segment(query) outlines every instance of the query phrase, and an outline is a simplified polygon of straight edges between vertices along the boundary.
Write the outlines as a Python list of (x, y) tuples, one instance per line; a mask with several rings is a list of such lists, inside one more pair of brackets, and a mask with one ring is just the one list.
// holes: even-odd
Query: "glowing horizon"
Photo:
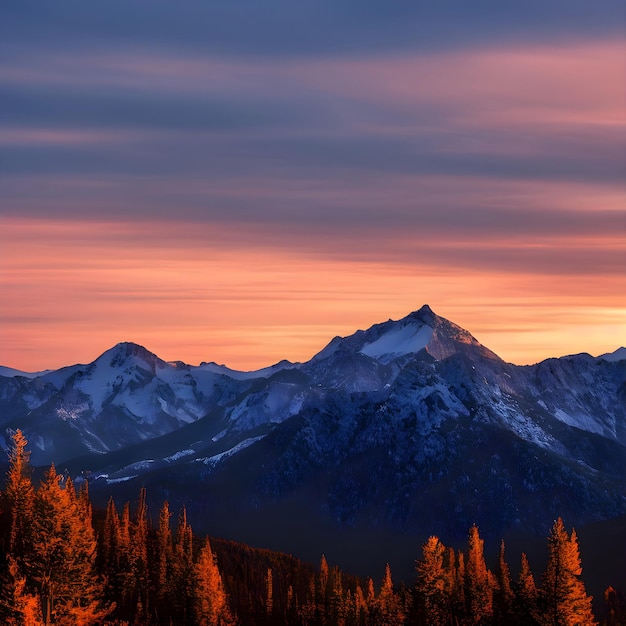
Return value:
[[(141, 12), (116, 0), (87, 10), (73, 0), (41, 11), (19, 5), (8, 9), (0, 28), (4, 52), (0, 65), (0, 159), (0, 364), (28, 372), (91, 361), (121, 340), (140, 343), (166, 360), (217, 361), (235, 369), (258, 369), (282, 359), (306, 361), (336, 335), (346, 335), (429, 304), (437, 314), (459, 324), (506, 361), (523, 364), (579, 351), (598, 355), (626, 345), (626, 44), (614, 4), (573, 0), (567, 12), (549, 2), (531, 7), (493, 7), (486, 13), (468, 11), (460, 0), (445, 7), (337, 7), (324, 1), (308, 7), (283, 4), (280, 21), (264, 3), (240, 12), (223, 5), (190, 5), (190, 12), (159, 2)], [(124, 26), (133, 15), (143, 23), (139, 32)]]

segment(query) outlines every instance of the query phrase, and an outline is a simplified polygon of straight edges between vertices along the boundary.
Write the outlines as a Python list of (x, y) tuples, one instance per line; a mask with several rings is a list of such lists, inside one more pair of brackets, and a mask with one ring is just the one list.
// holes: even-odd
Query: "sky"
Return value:
[(120, 341), (138, 342), (165, 360), (214, 361), (238, 369), (258, 369), (282, 359), (306, 361), (332, 339), (389, 319), (399, 319), (427, 303), (440, 315), (463, 327), (507, 361), (524, 364), (580, 351), (598, 355), (626, 345), (626, 3), (622, 0), (444, 0), (437, 2), (314, 0), (178, 0), (109, 0), (105, 2), (4, 0), (0, 9), (0, 364), (30, 372), (90, 361)]

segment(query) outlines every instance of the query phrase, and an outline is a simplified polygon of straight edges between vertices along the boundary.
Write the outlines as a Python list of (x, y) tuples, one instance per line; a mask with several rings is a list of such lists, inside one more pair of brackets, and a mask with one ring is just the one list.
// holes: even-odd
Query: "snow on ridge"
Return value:
[(263, 439), (265, 435), (249, 438), (243, 440), (231, 448), (215, 455), (196, 460), (202, 462), (207, 465), (218, 463), (221, 460), (239, 452), (260, 440)]
[(207, 363), (203, 363), (196, 368), (218, 374), (224, 375), (236, 380), (241, 381), (249, 380), (257, 378), (268, 378), (275, 373), (284, 369), (291, 369), (296, 366), (288, 361), (282, 361), (278, 363), (261, 369), (250, 371), (240, 371), (232, 369), (225, 365), (221, 365), (213, 362)]
[(175, 461), (190, 455), (195, 454), (195, 451), (192, 449), (186, 449), (176, 452), (169, 456), (164, 458), (164, 461), (169, 462)]
[(135, 478), (139, 475), (136, 474), (135, 475), (123, 476), (124, 477), (114, 478), (106, 478), (107, 485), (108, 484), (116, 484), (124, 482), (126, 482)]
[(47, 370), (36, 372), (26, 372), (5, 366), (0, 366), (0, 376), (9, 378), (20, 377), (31, 379), (37, 378), (53, 371), (54, 370)]
[(387, 355), (400, 356), (418, 352), (427, 346), (433, 335), (433, 328), (425, 324), (407, 324), (400, 328), (395, 328), (390, 331), (385, 333), (373, 342), (367, 343), (362, 346), (360, 352), (365, 355), (375, 358), (379, 358)]

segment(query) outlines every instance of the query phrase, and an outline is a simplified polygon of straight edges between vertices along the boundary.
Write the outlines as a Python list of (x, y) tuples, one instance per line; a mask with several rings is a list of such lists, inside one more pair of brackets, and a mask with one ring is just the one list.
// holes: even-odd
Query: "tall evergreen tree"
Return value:
[(533, 575), (531, 570), (525, 553), (522, 553), (520, 570), (516, 586), (516, 591), (514, 603), (514, 610), (516, 617), (515, 622), (521, 626), (533, 626), (538, 624), (538, 594)]
[(184, 506), (179, 516), (173, 552), (172, 575), (173, 605), (175, 612), (176, 618), (181, 624), (192, 618), (193, 610), (194, 586), (193, 537), (192, 529), (187, 520), (186, 508)]
[(626, 626), (626, 600), (620, 592), (611, 586), (609, 586), (604, 593), (604, 613), (605, 619), (602, 626)]
[(232, 626), (235, 622), (228, 605), (227, 597), (217, 563), (208, 539), (200, 552), (198, 560), (194, 567), (194, 607), (195, 623), (199, 626)]
[(146, 619), (149, 612), (149, 575), (148, 552), (148, 518), (146, 490), (143, 486), (140, 490), (138, 503), (131, 529), (131, 549), (130, 553), (133, 575), (133, 588), (136, 607), (135, 619)]
[(159, 518), (159, 524), (157, 532), (157, 560), (156, 577), (157, 597), (161, 599), (165, 598), (169, 589), (171, 564), (173, 556), (173, 552), (172, 535), (170, 525), (170, 516), (169, 505), (166, 500), (161, 507)]
[(394, 591), (390, 566), (386, 564), (385, 572), (382, 583), (381, 588), (374, 604), (374, 610), (370, 612), (370, 624), (377, 626), (396, 626), (403, 623), (404, 616), (399, 599)]
[(417, 562), (417, 579), (415, 590), (416, 614), (420, 623), (429, 624), (433, 626), (440, 626), (448, 623), (450, 618), (449, 611), (449, 575), (444, 566), (444, 560), (446, 549), (436, 536), (431, 536), (423, 546), (422, 550), (423, 554), (421, 560)]
[(29, 460), (30, 454), (26, 448), (28, 441), (19, 428), (12, 437), (12, 447), (9, 452), (9, 467), (4, 495), (11, 516), (9, 540), (7, 548), (9, 553), (19, 562), (24, 554), (30, 551), (32, 540), (32, 527), (34, 515), (34, 503), (35, 491), (31, 481)]
[(465, 569), (465, 591), (467, 611), (470, 624), (483, 624), (489, 621), (492, 615), (492, 578), (486, 567), (483, 550), (484, 542), (480, 537), (477, 526), (473, 525), (469, 532), (467, 561)]
[(582, 570), (576, 533), (573, 529), (570, 537), (565, 529), (562, 519), (558, 518), (554, 523), (548, 540), (549, 556), (547, 567), (542, 579), (542, 586), (541, 593), (543, 608), (543, 616), (542, 623), (551, 626), (590, 626), (596, 623), (593, 616), (591, 606), (591, 597), (586, 594), (584, 583), (580, 578)]
[(343, 578), (342, 573), (338, 566), (334, 566), (331, 571), (330, 584), (329, 611), (328, 620), (329, 624), (340, 626), (344, 625), (347, 611), (346, 598), (344, 591)]
[(96, 572), (95, 563), (97, 544), (90, 514), (90, 509), (78, 500), (71, 480), (67, 480), (65, 486), (61, 485), (61, 478), (52, 465), (47, 472), (43, 483), (37, 491), (35, 499), (34, 538), (33, 547), (27, 562), (27, 571), (35, 583), (39, 593), (44, 624), (63, 623), (85, 626), (96, 623), (109, 613), (109, 608), (103, 606), (104, 586)]
[(514, 593), (512, 585), (510, 570), (505, 558), (505, 547), (504, 540), (501, 541), (499, 556), (495, 576), (496, 585), (493, 596), (493, 610), (494, 620), (496, 623), (509, 624), (513, 622), (514, 616), (513, 606), (514, 602)]

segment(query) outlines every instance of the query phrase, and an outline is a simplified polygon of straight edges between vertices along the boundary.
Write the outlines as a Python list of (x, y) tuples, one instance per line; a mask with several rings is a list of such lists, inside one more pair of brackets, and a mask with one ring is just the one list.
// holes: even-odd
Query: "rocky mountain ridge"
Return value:
[(466, 331), (424, 307), (400, 320), (381, 323), (344, 338), (337, 337), (307, 363), (282, 362), (258, 372), (237, 372), (210, 362), (194, 367), (178, 362), (168, 364), (142, 347), (129, 343), (119, 344), (92, 362), (30, 377), (0, 374), (0, 423), (6, 442), (12, 430), (20, 427), (30, 440), (33, 464), (43, 465), (52, 461), (76, 476), (89, 475), (92, 494), (133, 494), (145, 484), (155, 500), (187, 505), (202, 525), (216, 534), (290, 551), (298, 548), (297, 535), (312, 523), (334, 536), (398, 537), (438, 531), (455, 538), (476, 521), (489, 537), (522, 530), (543, 533), (558, 514), (574, 525), (626, 515), (626, 362), (621, 351), (595, 358), (586, 354), (550, 359), (531, 367), (507, 364)]

